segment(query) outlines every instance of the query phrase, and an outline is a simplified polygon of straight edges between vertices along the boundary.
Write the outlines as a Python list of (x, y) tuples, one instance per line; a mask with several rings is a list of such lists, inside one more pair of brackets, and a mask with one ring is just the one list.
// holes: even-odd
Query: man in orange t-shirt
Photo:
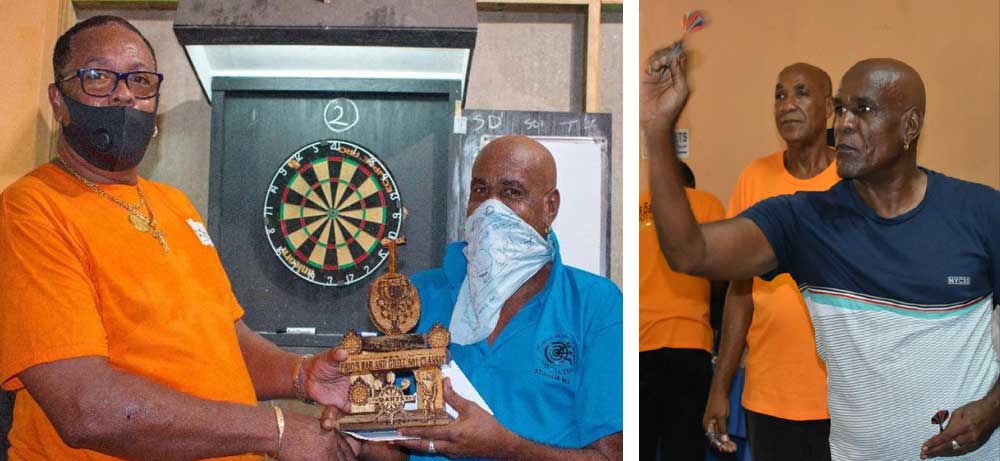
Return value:
[[(665, 460), (681, 460), (704, 461), (707, 444), (703, 437), (700, 423), (711, 380), (711, 355), (713, 348), (713, 318), (718, 319), (716, 307), (720, 307), (725, 285), (672, 271), (661, 253), (657, 234), (649, 209), (650, 198), (647, 192), (640, 196), (639, 243), (640, 247), (639, 290), (640, 386), (640, 460), (655, 461), (658, 446)], [(725, 212), (720, 201), (710, 193), (695, 189), (694, 175), (685, 167), (686, 192), (697, 222), (709, 222), (723, 219)]]
[[(718, 361), (704, 420), (706, 430), (725, 434), (730, 403), (728, 397), (733, 378), (746, 347), (746, 377), (741, 404), (747, 412), (748, 437), (753, 459), (809, 461), (829, 459), (829, 415), (826, 402), (826, 373), (824, 364), (816, 353), (813, 327), (803, 299), (794, 280), (785, 273), (770, 282), (759, 279), (732, 282), (727, 295)], [(757, 202), (773, 196), (803, 191), (826, 190), (839, 181), (834, 162), (835, 152), (826, 145), (826, 122), (832, 113), (832, 90), (829, 76), (823, 70), (808, 64), (798, 63), (787, 67), (779, 74), (775, 91), (774, 116), (780, 134), (787, 144), (787, 149), (756, 159), (740, 175), (730, 202), (727, 217), (733, 217)], [(722, 449), (728, 451), (735, 447), (728, 442)]]
[(47, 90), (56, 121), (61, 125), (57, 159), (34, 170), (0, 194), (0, 382), (5, 390), (16, 392), (8, 456), (11, 461), (36, 460), (190, 459), (226, 456), (230, 459), (261, 459), (265, 452), (284, 460), (355, 459), (350, 446), (336, 433), (322, 430), (318, 418), (256, 406), (256, 400), (298, 397), (346, 407), (346, 379), (337, 368), (347, 354), (335, 349), (310, 358), (284, 352), (247, 328), (212, 242), (196, 210), (180, 190), (138, 177), (138, 165), (153, 134), (161, 80), (151, 46), (136, 28), (121, 18), (97, 15), (74, 26), (57, 40), (53, 60), (55, 79)]

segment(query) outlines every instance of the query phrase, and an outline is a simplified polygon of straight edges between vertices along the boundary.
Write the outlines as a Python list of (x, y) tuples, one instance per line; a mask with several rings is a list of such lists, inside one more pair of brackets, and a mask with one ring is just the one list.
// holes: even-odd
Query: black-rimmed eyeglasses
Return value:
[(73, 78), (78, 78), (84, 93), (94, 97), (105, 97), (115, 92), (120, 81), (124, 80), (127, 87), (137, 99), (147, 99), (157, 96), (164, 76), (160, 73), (144, 71), (137, 71), (121, 73), (106, 69), (88, 68), (80, 68), (72, 75), (61, 80), (56, 84), (65, 82)]

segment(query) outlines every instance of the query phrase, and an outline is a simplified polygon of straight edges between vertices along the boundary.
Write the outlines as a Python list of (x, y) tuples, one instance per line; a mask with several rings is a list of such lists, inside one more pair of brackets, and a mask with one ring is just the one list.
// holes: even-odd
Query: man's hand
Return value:
[[(325, 430), (330, 431), (335, 431), (337, 421), (347, 413), (332, 405), (325, 408), (320, 418), (321, 427)], [(347, 436), (345, 439), (355, 454), (360, 454), (363, 442), (352, 437)]]
[(520, 437), (504, 427), (491, 415), (476, 404), (463, 398), (453, 391), (450, 380), (446, 379), (444, 383), (444, 396), (446, 401), (459, 412), (458, 420), (449, 425), (418, 428), (400, 428), (400, 434), (407, 436), (416, 437), (420, 439), (397, 441), (398, 445), (417, 451), (429, 452), (430, 442), (434, 444), (434, 452), (457, 458), (466, 457), (505, 458), (515, 457)]
[[(709, 443), (712, 448), (725, 453), (734, 453), (737, 448), (736, 444), (729, 438), (727, 431), (727, 421), (729, 414), (729, 400), (727, 396), (712, 392), (709, 396), (708, 401), (703, 419), (703, 426), (706, 431), (706, 436), (709, 437)], [(716, 434), (718, 438), (713, 438), (708, 434)]]
[(349, 386), (348, 376), (341, 373), (338, 365), (348, 358), (348, 352), (338, 348), (332, 348), (324, 352), (308, 359), (302, 364), (304, 376), (303, 381), (304, 391), (309, 398), (324, 405), (332, 405), (346, 412), (349, 408), (347, 393)]
[(646, 67), (640, 71), (641, 75), (640, 84), (640, 123), (645, 128), (663, 128), (671, 126), (676, 120), (685, 105), (690, 92), (686, 79), (686, 53), (680, 52), (668, 68), (666, 65), (669, 53), (660, 53), (660, 57), (652, 59)]
[(319, 460), (356, 461), (357, 451), (338, 432), (324, 430), (320, 425), (320, 421), (308, 416), (294, 413), (285, 412), (285, 431), (276, 458), (285, 461), (305, 461)]
[[(1000, 425), (1000, 399), (988, 397), (967, 404), (954, 411), (949, 423), (942, 432), (926, 441), (921, 450), (921, 459), (936, 457), (948, 457), (962, 455), (976, 450), (985, 443)], [(954, 444), (958, 445), (958, 449), (954, 449)]]
[[(359, 440), (349, 436), (343, 437), (357, 456), (359, 460), (402, 461), (408, 459), (408, 455), (400, 448), (385, 442), (376, 442)], [(333, 406), (329, 406), (325, 408), (321, 417), (321, 426), (324, 430), (331, 431), (335, 431), (337, 422), (346, 413)]]

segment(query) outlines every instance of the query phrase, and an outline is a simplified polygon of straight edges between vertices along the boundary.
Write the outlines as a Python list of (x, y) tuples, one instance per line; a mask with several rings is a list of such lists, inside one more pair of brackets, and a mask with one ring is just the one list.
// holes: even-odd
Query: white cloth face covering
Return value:
[(535, 230), (499, 200), (490, 199), (482, 202), (465, 223), (465, 234), (468, 245), (463, 251), (468, 263), (467, 273), (459, 292), (449, 328), (453, 344), (465, 345), (472, 344), (487, 338), (496, 326), (502, 306), (523, 284), (549, 262), (553, 260), (555, 249), (550, 237), (544, 238)]

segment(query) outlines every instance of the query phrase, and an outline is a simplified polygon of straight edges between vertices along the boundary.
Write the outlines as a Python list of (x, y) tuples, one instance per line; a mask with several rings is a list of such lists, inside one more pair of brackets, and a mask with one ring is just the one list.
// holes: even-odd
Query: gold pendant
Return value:
[(165, 253), (169, 253), (169, 247), (167, 243), (163, 234), (156, 229), (153, 233), (153, 237), (158, 240), (163, 249)]
[(150, 229), (149, 223), (142, 217), (134, 213), (129, 213), (129, 220), (135, 229), (139, 231), (144, 233), (149, 231)]

